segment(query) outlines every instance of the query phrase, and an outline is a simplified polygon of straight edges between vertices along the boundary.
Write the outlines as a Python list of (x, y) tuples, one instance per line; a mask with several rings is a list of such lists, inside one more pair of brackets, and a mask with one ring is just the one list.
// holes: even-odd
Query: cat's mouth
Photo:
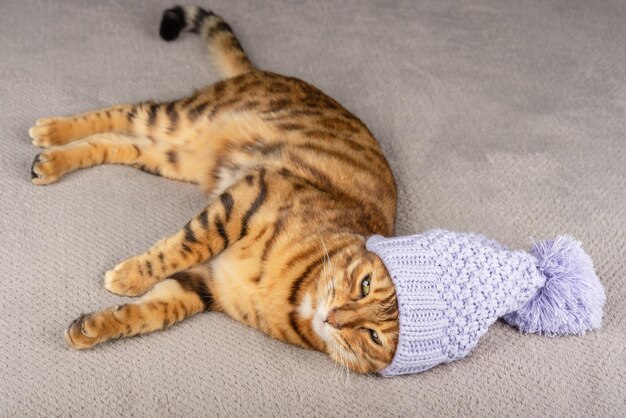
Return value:
[(328, 314), (329, 310), (327, 299), (323, 299), (319, 301), (313, 316), (311, 320), (313, 329), (316, 334), (326, 343), (331, 343), (332, 339), (332, 328), (326, 321)]

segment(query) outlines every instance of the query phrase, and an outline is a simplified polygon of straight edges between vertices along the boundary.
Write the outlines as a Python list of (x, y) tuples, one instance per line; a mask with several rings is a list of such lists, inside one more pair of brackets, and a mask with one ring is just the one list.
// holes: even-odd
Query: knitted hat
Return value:
[(379, 256), (388, 270), (394, 284), (399, 307), (399, 337), (397, 350), (391, 364), (380, 372), (384, 377), (419, 372), (466, 356), (491, 324), (501, 317), (524, 332), (548, 335), (583, 334), (587, 331), (600, 328), (605, 300), (604, 290), (594, 271), (591, 259), (583, 250), (579, 242), (568, 236), (561, 236), (553, 240), (535, 243), (530, 253), (522, 251), (511, 251), (498, 243), (476, 234), (434, 230), (418, 235), (393, 238), (374, 236), (368, 239), (366, 248)]

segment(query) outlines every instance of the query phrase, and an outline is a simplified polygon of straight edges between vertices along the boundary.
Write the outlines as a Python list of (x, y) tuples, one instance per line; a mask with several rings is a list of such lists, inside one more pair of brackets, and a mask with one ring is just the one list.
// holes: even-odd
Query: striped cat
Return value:
[(365, 248), (364, 242), (371, 234), (393, 234), (397, 195), (394, 178), (376, 140), (361, 121), (335, 101), (305, 81), (258, 70), (247, 57), (229, 25), (218, 16), (198, 7), (177, 7), (164, 11), (160, 32), (162, 38), (171, 42), (183, 31), (197, 33), (206, 41), (224, 80), (200, 90), (188, 98), (162, 103), (124, 104), (73, 116), (41, 119), (29, 131), (35, 146), (46, 148), (33, 160), (32, 183), (39, 185), (52, 183), (70, 171), (105, 163), (129, 165), (163, 177), (200, 184), (210, 197), (210, 204), (178, 232), (154, 244), (148, 251), (120, 263), (105, 275), (105, 288), (118, 295), (141, 296), (134, 302), (78, 317), (64, 333), (70, 347), (82, 349), (113, 339), (160, 330), (202, 311), (220, 311), (281, 341), (321, 351), (354, 372), (377, 372), (391, 362), (398, 339), (397, 304), (393, 285), (380, 259)]

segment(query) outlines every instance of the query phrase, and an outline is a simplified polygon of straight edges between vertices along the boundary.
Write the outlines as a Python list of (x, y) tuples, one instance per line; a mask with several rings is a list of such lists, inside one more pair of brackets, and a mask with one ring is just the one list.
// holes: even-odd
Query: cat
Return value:
[(221, 312), (276, 339), (305, 348), (319, 350), (352, 371), (369, 374), (380, 370), (392, 362), (398, 342), (398, 308), (393, 284), (381, 260), (365, 248), (366, 238), (374, 234), (393, 235), (398, 191), (392, 173), (379, 145), (366, 126), (348, 110), (313, 86), (301, 80), (257, 69), (247, 56), (229, 25), (220, 17), (201, 8), (176, 6), (163, 12), (159, 35), (170, 42), (182, 32), (198, 33), (205, 41), (224, 79), (181, 100), (162, 103), (123, 104), (72, 116), (41, 119), (28, 131), (34, 145), (45, 149), (33, 160), (32, 180), (35, 185), (50, 184), (71, 171), (104, 163), (129, 165), (156, 175), (197, 184), (209, 195), (210, 204), (176, 233), (154, 244), (147, 252), (123, 261), (105, 274), (104, 288), (121, 296), (142, 296), (134, 302), (80, 316), (64, 332), (68, 346), (81, 350), (109, 340), (164, 329), (203, 310)]

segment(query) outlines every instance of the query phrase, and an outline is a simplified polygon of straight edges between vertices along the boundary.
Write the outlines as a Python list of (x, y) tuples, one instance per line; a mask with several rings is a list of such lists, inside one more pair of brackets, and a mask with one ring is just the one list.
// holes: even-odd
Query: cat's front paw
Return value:
[(105, 274), (104, 287), (109, 291), (115, 294), (127, 296), (138, 296), (147, 292), (156, 283), (157, 279), (153, 276), (152, 267), (148, 260), (144, 260), (142, 256), (136, 256), (119, 264)]
[(33, 183), (37, 185), (44, 185), (52, 183), (58, 180), (64, 173), (66, 169), (62, 153), (57, 151), (46, 150), (36, 156), (33, 161), (31, 168), (31, 178)]
[(55, 117), (49, 118), (38, 119), (35, 125), (29, 129), (29, 135), (32, 140), (32, 144), (38, 147), (46, 148), (52, 146), (65, 144), (71, 139), (72, 133), (71, 124), (64, 118)]
[(100, 342), (100, 336), (97, 328), (95, 319), (91, 313), (87, 315), (82, 315), (71, 323), (65, 332), (65, 340), (69, 347), (76, 349), (86, 349), (92, 347)]

